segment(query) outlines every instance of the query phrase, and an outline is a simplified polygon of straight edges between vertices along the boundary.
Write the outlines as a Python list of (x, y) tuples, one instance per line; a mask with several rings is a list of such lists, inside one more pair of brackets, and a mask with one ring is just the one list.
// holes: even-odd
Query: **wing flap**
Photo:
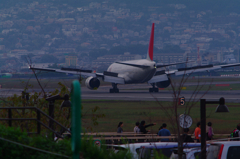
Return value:
[(103, 74), (107, 76), (118, 77), (118, 73), (110, 72), (106, 71), (105, 70)]
[(165, 74), (160, 74), (162, 75), (157, 75), (152, 77), (148, 82), (149, 83), (154, 83), (163, 81), (167, 81), (168, 79), (167, 75)]
[(125, 84), (125, 80), (123, 78), (119, 77), (118, 78), (118, 73), (111, 72), (105, 71), (104, 70), (103, 76), (103, 80), (106, 82), (108, 82), (120, 84)]
[(103, 80), (106, 82), (108, 82), (120, 84), (125, 84), (125, 83), (124, 79), (120, 77), (116, 77), (112, 76), (104, 75)]
[(217, 67), (216, 65), (215, 67), (207, 68), (201, 68), (189, 70), (181, 71), (177, 71), (176, 70), (175, 75), (179, 76), (178, 75), (188, 74), (200, 72), (208, 71), (222, 68), (219, 66)]

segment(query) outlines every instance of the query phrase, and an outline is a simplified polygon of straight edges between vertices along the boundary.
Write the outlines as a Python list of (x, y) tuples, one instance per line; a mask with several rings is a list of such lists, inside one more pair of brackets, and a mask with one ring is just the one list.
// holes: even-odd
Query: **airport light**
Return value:
[(65, 94), (63, 98), (64, 100), (61, 105), (61, 109), (64, 107), (71, 107), (71, 102), (69, 100), (69, 95), (67, 94)]
[(229, 111), (226, 105), (225, 104), (225, 100), (222, 96), (219, 100), (220, 101), (206, 101), (206, 99), (201, 99), (200, 102), (201, 124), (201, 153), (202, 159), (206, 159), (206, 104), (219, 104), (215, 112), (217, 113), (218, 112), (229, 112)]
[(218, 112), (229, 112), (228, 108), (225, 104), (225, 100), (222, 96), (219, 100), (219, 104), (218, 107), (217, 107), (215, 112), (217, 113)]

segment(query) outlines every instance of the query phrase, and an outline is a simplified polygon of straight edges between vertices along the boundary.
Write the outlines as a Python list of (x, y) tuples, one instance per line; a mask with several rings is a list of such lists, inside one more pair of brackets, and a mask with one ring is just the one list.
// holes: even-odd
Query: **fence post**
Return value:
[[(51, 100), (50, 102), (49, 100), (49, 116), (54, 119), (54, 104), (55, 100)], [(53, 122), (50, 118), (49, 120), (49, 126), (52, 130), (56, 130), (54, 128), (54, 120)]]
[(8, 109), (8, 114), (9, 122), (8, 120), (9, 124), (9, 127), (13, 126), (12, 125), (12, 113), (11, 109)]
[(37, 133), (40, 134), (41, 130), (41, 124), (40, 123), (41, 119), (41, 115), (39, 110), (37, 110)]

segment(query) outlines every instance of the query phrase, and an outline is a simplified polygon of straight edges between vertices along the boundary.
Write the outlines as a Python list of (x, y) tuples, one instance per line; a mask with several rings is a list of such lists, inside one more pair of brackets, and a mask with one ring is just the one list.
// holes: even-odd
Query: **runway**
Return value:
[[(122, 100), (151, 101), (172, 101), (174, 95), (173, 91), (163, 90), (159, 90), (159, 92), (157, 93), (149, 93), (148, 90), (125, 90), (120, 88), (122, 87), (119, 87), (119, 93), (109, 93), (109, 88), (111, 87), (103, 87), (97, 90), (93, 91), (94, 90), (89, 90), (85, 87), (86, 88), (82, 88), (82, 99), (89, 99), (110, 100)], [(204, 91), (196, 92), (190, 91), (186, 91), (182, 90), (179, 96), (180, 97), (184, 96), (186, 100), (187, 101), (191, 100), (192, 101), (197, 101), (202, 98), (203, 98), (207, 100), (219, 100), (220, 97), (224, 97), (227, 103), (228, 102), (232, 102), (236, 103), (240, 102), (240, 90), (238, 91), (207, 91), (209, 92)]]
[[(151, 87), (150, 85), (146, 84), (132, 84), (130, 85), (120, 85), (118, 86), (119, 90), (119, 93), (109, 93), (110, 85), (105, 86), (101, 86), (96, 90), (90, 90), (86, 87), (84, 85), (81, 89), (82, 94), (81, 92), (82, 99), (86, 99), (109, 100), (121, 100), (144, 101), (172, 101), (174, 95), (173, 91), (165, 90), (161, 90), (160, 89), (158, 93), (149, 93), (147, 89)], [(236, 103), (240, 102), (240, 90), (216, 91), (202, 91), (196, 92), (192, 91), (182, 90), (180, 93), (179, 97), (185, 96), (186, 101), (192, 100), (190, 101), (199, 101), (199, 99), (203, 98), (207, 100), (219, 100), (220, 97), (224, 97), (227, 103), (228, 102), (232, 102)], [(14, 95), (14, 94), (21, 95), (22, 89), (0, 89), (0, 97), (8, 97)], [(39, 92), (42, 90), (38, 89), (29, 89), (30, 94), (31, 93), (35, 92)], [(55, 90), (56, 89), (46, 89), (48, 90), (44, 90), (47, 92)], [(194, 84), (188, 83), (188, 85), (192, 85)], [(238, 82), (233, 82), (236, 83), (240, 83)], [(221, 82), (221, 84), (223, 83), (225, 82)]]

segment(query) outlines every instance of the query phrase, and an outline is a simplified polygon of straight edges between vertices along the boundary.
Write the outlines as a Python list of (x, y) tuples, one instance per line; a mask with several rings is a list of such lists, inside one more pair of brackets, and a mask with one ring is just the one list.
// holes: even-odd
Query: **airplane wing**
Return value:
[(211, 64), (212, 65), (197, 66), (186, 68), (181, 68), (177, 70), (169, 72), (166, 73), (168, 74), (175, 74), (176, 76), (185, 74), (189, 74), (194, 73), (207, 71), (219, 69), (225, 68), (229, 67), (240, 66), (240, 63), (236, 63), (234, 64), (229, 64), (221, 65), (217, 65), (215, 66)]
[(104, 80), (103, 81), (114, 83), (120, 84), (124, 84), (125, 82), (124, 78), (120, 77), (118, 77), (118, 73), (116, 73), (104, 71), (104, 73), (93, 73), (92, 70), (86, 70), (71, 68), (51, 69), (53, 68), (37, 68), (29, 66), (31, 67), (29, 68), (33, 70), (46, 71), (60, 73), (70, 74), (77, 75), (81, 75), (90, 77), (100, 77)]
[(42, 71), (54, 72), (59, 73), (71, 74), (76, 75), (81, 75), (88, 76), (97, 77), (96, 74), (97, 73), (92, 73), (92, 70), (85, 70), (70, 68), (53, 69), (51, 68), (39, 68), (31, 67), (30, 65), (30, 69)]
[(207, 71), (219, 69), (224, 68), (238, 66), (240, 66), (240, 63), (236, 63), (234, 64), (218, 65), (215, 66), (213, 65), (196, 66), (187, 68), (181, 68), (177, 70), (165, 71), (166, 70), (161, 71), (157, 71), (153, 77), (147, 82), (150, 83), (154, 83), (159, 82), (166, 81), (168, 80), (168, 76), (171, 75), (175, 74), (176, 76), (181, 75), (194, 73)]

